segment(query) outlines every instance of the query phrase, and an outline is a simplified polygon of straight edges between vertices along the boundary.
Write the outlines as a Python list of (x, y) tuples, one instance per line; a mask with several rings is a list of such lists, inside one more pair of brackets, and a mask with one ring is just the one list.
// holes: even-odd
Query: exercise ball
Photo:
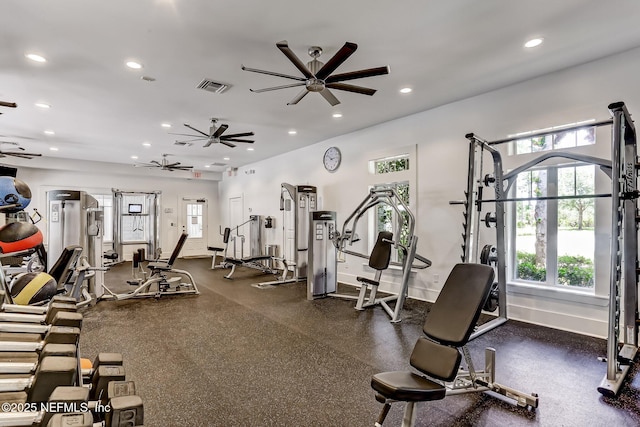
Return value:
[(28, 223), (16, 222), (14, 223), (10, 223), (0, 227), (0, 253), (4, 254), (23, 251), (31, 249), (43, 244), (43, 234), (36, 225)]
[(15, 304), (26, 305), (43, 302), (51, 299), (56, 294), (57, 284), (55, 279), (50, 275), (44, 272), (29, 272), (18, 274), (11, 282), (11, 294)]
[[(25, 209), (30, 203), (32, 196), (29, 186), (22, 181), (12, 177), (6, 176), (0, 176), (0, 211), (7, 213), (14, 213)], [(6, 205), (18, 204), (19, 206), (11, 208), (4, 208)]]

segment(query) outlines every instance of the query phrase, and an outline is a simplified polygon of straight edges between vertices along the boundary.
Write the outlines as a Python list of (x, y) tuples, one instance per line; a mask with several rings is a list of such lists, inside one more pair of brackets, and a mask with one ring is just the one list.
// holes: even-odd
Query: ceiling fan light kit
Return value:
[(242, 70), (284, 78), (298, 81), (296, 83), (260, 89), (250, 89), (251, 92), (258, 93), (294, 87), (304, 87), (287, 105), (295, 105), (310, 92), (320, 93), (333, 107), (341, 102), (334, 96), (330, 89), (334, 89), (371, 96), (375, 93), (375, 89), (344, 83), (344, 81), (389, 74), (390, 70), (388, 66), (384, 66), (337, 74), (332, 73), (357, 50), (357, 44), (347, 41), (342, 48), (324, 64), (317, 59), (322, 53), (322, 48), (318, 46), (312, 46), (307, 50), (312, 59), (305, 65), (288, 46), (288, 42), (285, 40), (275, 43), (279, 50), (288, 58), (304, 77), (295, 76), (264, 70), (241, 66)]

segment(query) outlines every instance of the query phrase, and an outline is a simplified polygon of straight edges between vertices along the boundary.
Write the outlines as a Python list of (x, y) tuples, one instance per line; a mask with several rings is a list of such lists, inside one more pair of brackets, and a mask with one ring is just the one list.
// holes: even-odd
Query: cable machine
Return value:
[[(639, 193), (637, 187), (638, 169), (637, 142), (634, 124), (623, 102), (617, 102), (608, 106), (613, 119), (578, 126), (563, 128), (562, 131), (574, 131), (593, 127), (612, 126), (611, 160), (567, 152), (548, 152), (508, 172), (503, 171), (501, 154), (493, 146), (518, 140), (514, 138), (488, 142), (471, 133), (465, 136), (469, 141), (468, 181), (464, 201), (450, 203), (465, 205), (463, 228), (462, 261), (468, 263), (479, 262), (486, 263), (490, 257), (495, 261), (498, 280), (493, 298), (497, 300), (498, 317), (480, 326), (472, 335), (472, 339), (502, 324), (507, 321), (506, 284), (507, 249), (505, 227), (505, 203), (516, 201), (611, 197), (611, 262), (607, 348), (607, 373), (598, 388), (599, 392), (608, 397), (616, 396), (638, 352), (638, 222), (638, 201)], [(506, 196), (516, 180), (518, 174), (529, 170), (544, 161), (556, 157), (596, 165), (612, 179), (611, 194), (510, 198)], [(481, 220), (488, 227), (495, 223), (496, 235), (496, 247), (489, 258), (486, 246), (479, 252), (478, 230)], [(483, 175), (483, 153), (484, 149), (491, 155), (493, 162), (493, 175)], [(496, 214), (488, 213), (481, 219), (482, 206), (487, 203), (494, 203)], [(495, 198), (483, 200), (483, 188), (494, 186)], [(534, 138), (548, 135), (553, 132), (540, 132), (526, 137)]]
[(259, 283), (257, 287), (297, 282), (306, 279), (308, 266), (309, 232), (309, 214), (317, 209), (317, 190), (315, 186), (305, 185), (294, 186), (286, 183), (281, 183), (280, 209), (283, 213), (282, 229), (283, 237), (283, 253), (281, 259), (275, 258), (285, 264), (280, 278), (275, 281)]
[(150, 257), (155, 258), (160, 248), (160, 201), (161, 191), (147, 192), (137, 192), (112, 189), (114, 210), (113, 217), (113, 248), (118, 257), (116, 262), (122, 262), (126, 259), (124, 251), (128, 247), (133, 247), (128, 253), (134, 253), (138, 248), (142, 247)]
[[(369, 259), (370, 255), (357, 252), (347, 249), (347, 245), (351, 245), (358, 240), (356, 231), (359, 220), (370, 210), (384, 204), (394, 210), (399, 219), (394, 235), (397, 237), (391, 243), (396, 250), (401, 250), (403, 259), (399, 262), (390, 262), (390, 265), (400, 266), (402, 270), (402, 277), (399, 294), (383, 297), (376, 297), (377, 286), (370, 290), (369, 298), (365, 298), (366, 287), (362, 286), (359, 296), (345, 295), (335, 293), (335, 285), (330, 286), (334, 293), (326, 293), (330, 296), (359, 300), (355, 308), (360, 310), (375, 305), (380, 305), (390, 317), (392, 323), (401, 321), (400, 312), (408, 295), (408, 291), (411, 269), (424, 269), (431, 266), (431, 261), (416, 253), (418, 236), (414, 234), (415, 218), (413, 214), (398, 194), (394, 188), (378, 187), (371, 189), (366, 197), (348, 217), (342, 225), (341, 231), (334, 231), (333, 242), (338, 252), (338, 258), (345, 254), (362, 258)], [(400, 243), (403, 229), (406, 225), (406, 243)], [(392, 309), (389, 303), (395, 301), (395, 305)], [(420, 262), (414, 264), (414, 259)]]

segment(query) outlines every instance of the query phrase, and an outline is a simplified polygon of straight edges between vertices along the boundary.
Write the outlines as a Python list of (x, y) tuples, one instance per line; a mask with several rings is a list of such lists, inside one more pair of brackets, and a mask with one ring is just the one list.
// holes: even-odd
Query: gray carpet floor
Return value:
[[(407, 369), (409, 355), (418, 336), (430, 304), (409, 299), (402, 312), (403, 322), (391, 324), (381, 307), (356, 312), (353, 301), (330, 298), (307, 301), (305, 283), (259, 288), (250, 285), (273, 279), (254, 270), (239, 267), (232, 280), (223, 279), (226, 270), (211, 270), (209, 259), (179, 260), (176, 267), (191, 271), (201, 292), (197, 297), (190, 295), (120, 301), (103, 301), (86, 310), (80, 346), (83, 357), (93, 358), (99, 352), (122, 352), (128, 378), (135, 381), (145, 407), (145, 426), (326, 426), (373, 426), (382, 407), (375, 399), (370, 384), (371, 376), (377, 372)], [(513, 321), (509, 322), (471, 342), (469, 346), (477, 366), (482, 366), (485, 346), (497, 349), (497, 382), (540, 397), (539, 409), (530, 411), (495, 397), (479, 393), (448, 397), (444, 400), (419, 405), (417, 425), (426, 426), (640, 426), (640, 382), (634, 368), (619, 397), (611, 400), (602, 396), (595, 390), (607, 369), (597, 358), (606, 354), (606, 341)], [(106, 275), (106, 283), (114, 290), (123, 292), (134, 289), (124, 282), (131, 276), (130, 263), (113, 267)], [(400, 426), (404, 405), (399, 402), (393, 406), (384, 426)]]

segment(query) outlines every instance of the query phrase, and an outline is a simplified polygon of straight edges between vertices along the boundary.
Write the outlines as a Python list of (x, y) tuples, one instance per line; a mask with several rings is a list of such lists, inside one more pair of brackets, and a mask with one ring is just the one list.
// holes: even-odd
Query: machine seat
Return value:
[(372, 388), (380, 394), (384, 399), (388, 399), (402, 401), (412, 401), (416, 402), (438, 400), (443, 399), (446, 394), (446, 388), (441, 384), (429, 379), (408, 371), (392, 371), (377, 374), (372, 377), (371, 384)]
[(223, 247), (219, 247), (209, 246), (206, 248), (210, 251), (218, 252), (226, 250)]
[(378, 286), (380, 282), (373, 279), (370, 279), (365, 277), (357, 276), (356, 279), (359, 282), (369, 285)]

